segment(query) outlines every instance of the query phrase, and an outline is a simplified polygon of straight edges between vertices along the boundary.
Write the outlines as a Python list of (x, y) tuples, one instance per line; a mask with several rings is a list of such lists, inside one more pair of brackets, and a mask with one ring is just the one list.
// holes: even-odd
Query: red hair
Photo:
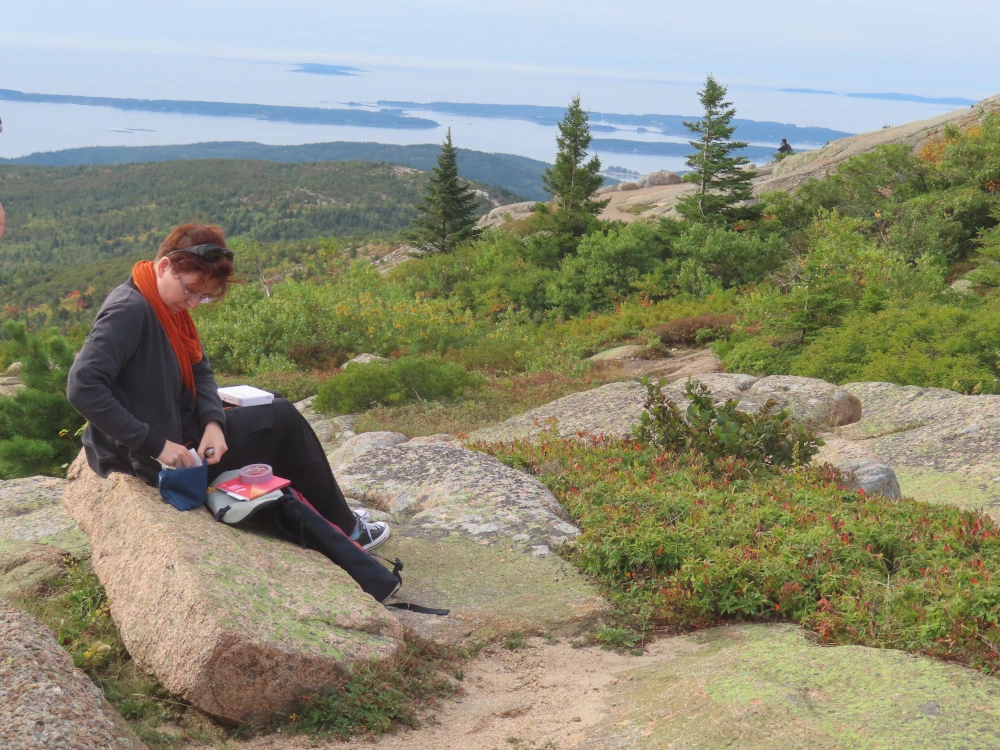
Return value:
[[(218, 296), (223, 296), (226, 292), (229, 279), (236, 271), (229, 258), (223, 257), (216, 261), (211, 261), (193, 253), (180, 252), (168, 257), (172, 270), (176, 273), (192, 273), (197, 275), (202, 283), (207, 283), (218, 288)], [(190, 223), (176, 227), (163, 241), (156, 256), (158, 260), (177, 250), (203, 244), (215, 244), (223, 248), (227, 246), (222, 228), (212, 225)]]

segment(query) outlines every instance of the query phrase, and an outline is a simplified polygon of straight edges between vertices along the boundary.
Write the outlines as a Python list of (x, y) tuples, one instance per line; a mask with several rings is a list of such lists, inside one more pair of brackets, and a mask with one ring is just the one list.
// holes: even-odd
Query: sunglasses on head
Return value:
[(184, 248), (179, 248), (168, 253), (163, 257), (168, 257), (174, 254), (182, 252), (190, 253), (203, 258), (208, 261), (213, 262), (220, 260), (224, 257), (232, 262), (234, 254), (231, 249), (212, 243), (206, 243)]

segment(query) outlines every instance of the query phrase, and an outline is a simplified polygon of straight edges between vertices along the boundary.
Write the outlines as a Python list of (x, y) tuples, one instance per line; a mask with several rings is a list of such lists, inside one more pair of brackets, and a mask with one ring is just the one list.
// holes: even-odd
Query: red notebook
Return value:
[(274, 475), (269, 481), (257, 484), (248, 484), (241, 481), (238, 477), (215, 485), (217, 489), (223, 491), (232, 496), (239, 499), (251, 501), (289, 485), (291, 481)]

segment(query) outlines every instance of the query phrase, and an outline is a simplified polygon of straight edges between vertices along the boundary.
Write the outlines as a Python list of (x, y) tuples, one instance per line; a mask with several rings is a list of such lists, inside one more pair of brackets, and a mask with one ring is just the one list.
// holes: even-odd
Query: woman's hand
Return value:
[(171, 466), (177, 468), (190, 468), (195, 466), (195, 460), (186, 447), (168, 440), (166, 442), (162, 452), (155, 458), (165, 466)]
[(215, 464), (219, 462), (228, 449), (221, 424), (213, 421), (206, 425), (201, 442), (197, 451), (198, 455), (209, 465)]

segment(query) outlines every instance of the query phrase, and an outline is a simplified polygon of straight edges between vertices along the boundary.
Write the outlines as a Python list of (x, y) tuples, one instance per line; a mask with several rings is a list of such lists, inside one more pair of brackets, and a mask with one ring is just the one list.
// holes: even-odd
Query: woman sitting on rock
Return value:
[(214, 373), (203, 350), (190, 310), (222, 299), (233, 271), (233, 252), (226, 247), (223, 233), (218, 227), (187, 224), (174, 229), (163, 242), (154, 261), (141, 261), (134, 266), (130, 279), (112, 291), (102, 305), (91, 330), (69, 373), (67, 394), (71, 404), (89, 421), (82, 438), (89, 466), (102, 478), (115, 471), (136, 476), (156, 486), (161, 464), (182, 468), (196, 465), (186, 446), (197, 447), (198, 456), (209, 465), (209, 483), (223, 472), (254, 463), (268, 463), (309, 500), (317, 511), (369, 550), (389, 537), (389, 525), (352, 512), (335, 480), (321, 444), (308, 423), (288, 400), (277, 398), (272, 404), (223, 410)]

